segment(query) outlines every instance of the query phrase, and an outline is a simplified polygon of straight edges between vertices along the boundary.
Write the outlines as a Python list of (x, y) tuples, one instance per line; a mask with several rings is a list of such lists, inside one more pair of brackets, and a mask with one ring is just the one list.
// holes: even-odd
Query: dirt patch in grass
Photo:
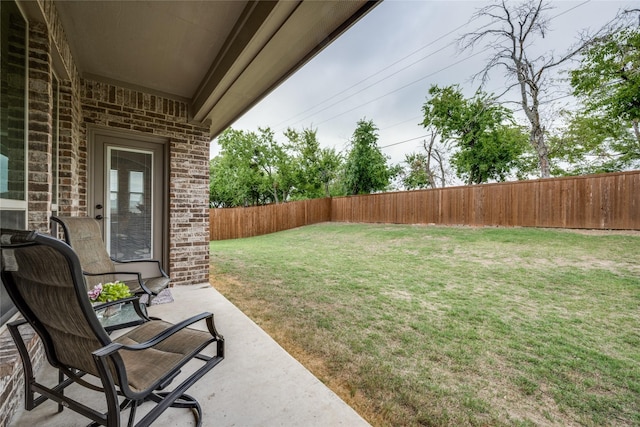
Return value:
[[(372, 425), (385, 425), (383, 418), (372, 406), (369, 400), (365, 399), (356, 389), (355, 393), (349, 386), (349, 380), (332, 375), (325, 360), (309, 353), (294, 342), (285, 331), (276, 327), (272, 322), (262, 320), (259, 326), (293, 357), (297, 360), (315, 376)], [(213, 267), (210, 277), (210, 284), (217, 290), (228, 298), (233, 299), (237, 296), (234, 288), (245, 286), (241, 282), (228, 277), (214, 274)], [(263, 308), (259, 301), (253, 301), (242, 298), (242, 302), (237, 301), (233, 303), (240, 304), (239, 308), (248, 316), (254, 320), (260, 318), (258, 314)]]
[(590, 229), (550, 229), (555, 231), (570, 232), (586, 235), (602, 236), (613, 235), (621, 235), (640, 236), (640, 230), (612, 230)]

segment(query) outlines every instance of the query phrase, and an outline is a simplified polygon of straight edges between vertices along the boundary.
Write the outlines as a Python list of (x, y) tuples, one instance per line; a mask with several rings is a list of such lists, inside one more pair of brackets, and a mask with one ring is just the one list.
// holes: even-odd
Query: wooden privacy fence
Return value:
[(210, 240), (220, 240), (256, 236), (316, 223), (330, 221), (331, 217), (331, 198), (325, 198), (302, 201), (243, 208), (210, 209)]
[(583, 176), (556, 178), (470, 186), (319, 199), (248, 208), (212, 209), (210, 214), (211, 224), (211, 240), (218, 240), (259, 235), (324, 221), (487, 226), (509, 226), (640, 230), (640, 171)]

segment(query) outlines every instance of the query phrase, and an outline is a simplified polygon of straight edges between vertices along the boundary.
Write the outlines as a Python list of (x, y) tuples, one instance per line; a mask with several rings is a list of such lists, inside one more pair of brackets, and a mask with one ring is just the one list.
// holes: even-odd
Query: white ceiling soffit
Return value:
[[(152, 0), (118, 1), (63, 0), (54, 2), (77, 66), (82, 76), (163, 95), (189, 102), (192, 120), (202, 122), (210, 120), (212, 134), (216, 136), (376, 5), (377, 1), (356, 0), (252, 1), (239, 0), (225, 1), (157, 1)], [(32, 1), (19, 1), (31, 20), (42, 21), (44, 3)]]
[(148, 89), (180, 99), (191, 100), (211, 64), (229, 36), (231, 30), (247, 5), (247, 1), (155, 1), (151, 0), (121, 1), (108, 1), (67, 0), (54, 1), (76, 63), (82, 76)]

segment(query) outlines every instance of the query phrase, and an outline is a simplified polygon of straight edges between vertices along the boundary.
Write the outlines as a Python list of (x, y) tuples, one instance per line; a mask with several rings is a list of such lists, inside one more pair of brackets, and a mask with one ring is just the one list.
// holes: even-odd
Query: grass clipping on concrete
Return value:
[(543, 425), (640, 425), (640, 234), (509, 228), (484, 228), (325, 223), (259, 237), (211, 242), (212, 283), (374, 426)]

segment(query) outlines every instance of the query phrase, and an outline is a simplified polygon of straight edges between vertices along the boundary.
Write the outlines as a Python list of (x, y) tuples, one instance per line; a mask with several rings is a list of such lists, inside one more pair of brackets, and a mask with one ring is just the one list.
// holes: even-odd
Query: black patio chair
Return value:
[(61, 226), (65, 241), (75, 250), (79, 257), (83, 272), (86, 276), (86, 282), (89, 290), (99, 283), (112, 282), (118, 280), (123, 281), (134, 295), (142, 296), (146, 295), (145, 303), (150, 304), (152, 298), (156, 296), (170, 284), (170, 278), (161, 267), (159, 260), (142, 260), (126, 261), (118, 260), (109, 256), (103, 241), (99, 223), (96, 219), (89, 217), (51, 217), (52, 224), (57, 224)]
[[(202, 411), (197, 401), (184, 392), (224, 359), (224, 339), (215, 329), (213, 314), (203, 313), (174, 325), (160, 320), (151, 320), (112, 340), (100, 323), (90, 303), (78, 257), (72, 248), (63, 241), (35, 232), (2, 229), (0, 233), (1, 265), (1, 277), (9, 296), (25, 319), (8, 323), (8, 327), (22, 359), (25, 377), (25, 408), (30, 411), (48, 399), (58, 402), (58, 412), (66, 407), (92, 420), (94, 425), (120, 426), (122, 411), (129, 409), (128, 426), (148, 426), (169, 407), (189, 408), (195, 411), (198, 426), (202, 424)], [(42, 340), (47, 361), (62, 374), (59, 383), (53, 386), (47, 386), (37, 381), (27, 349), (19, 332), (28, 322)], [(104, 393), (107, 410), (102, 412), (64, 394), (64, 389), (73, 383)], [(187, 364), (197, 364), (195, 371), (170, 391), (163, 391), (172, 383)], [(154, 402), (154, 406), (136, 422), (136, 408), (146, 402)], [(188, 326), (205, 319), (208, 331), (196, 330)]]

